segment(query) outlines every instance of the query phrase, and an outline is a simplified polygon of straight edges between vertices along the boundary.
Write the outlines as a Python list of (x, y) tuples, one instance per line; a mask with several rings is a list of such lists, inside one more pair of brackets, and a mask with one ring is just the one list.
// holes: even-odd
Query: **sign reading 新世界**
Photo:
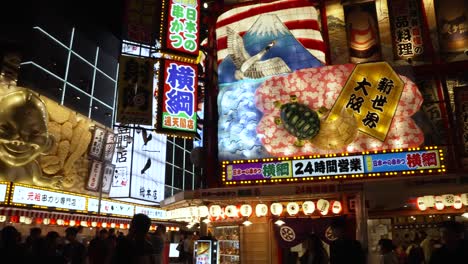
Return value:
[(167, 0), (168, 8), (168, 12), (166, 12), (167, 18), (167, 25), (165, 29), (166, 33), (165, 48), (186, 54), (194, 55), (198, 55), (199, 45), (199, 31), (200, 9), (200, 0)]
[(441, 168), (440, 155), (438, 150), (425, 150), (423, 151), (400, 152), (338, 157), (306, 159), (298, 160), (243, 163), (239, 163), (226, 165), (226, 169), (227, 181), (263, 180), (264, 179), (312, 177), (358, 174), (404, 171), (432, 169)]
[(152, 119), (153, 113), (152, 105), (153, 103), (153, 73), (154, 63), (151, 59), (147, 59), (125, 56), (120, 56), (120, 64), (118, 84), (118, 94), (117, 122), (125, 124), (129, 124), (152, 125), (153, 121)]
[(391, 125), (396, 110), (398, 106), (403, 89), (404, 83), (387, 62), (378, 62), (376, 63), (369, 63), (357, 64), (347, 81), (332, 109), (327, 120), (336, 120), (344, 108), (352, 111), (357, 121), (357, 125), (360, 131), (369, 135), (379, 140), (384, 141)]
[(197, 75), (197, 66), (185, 63), (168, 60), (162, 60), (163, 69), (160, 77), (163, 88), (158, 96), (158, 112), (157, 129), (160, 131), (170, 131), (175, 134), (179, 132), (192, 133), (196, 132), (197, 120), (196, 107), (197, 85), (198, 80)]
[(389, 4), (391, 15), (390, 14), (394, 51), (394, 55), (396, 59), (400, 59), (411, 58), (415, 60), (422, 59), (424, 53), (423, 34), (422, 17), (421, 15), (420, 0), (391, 0)]

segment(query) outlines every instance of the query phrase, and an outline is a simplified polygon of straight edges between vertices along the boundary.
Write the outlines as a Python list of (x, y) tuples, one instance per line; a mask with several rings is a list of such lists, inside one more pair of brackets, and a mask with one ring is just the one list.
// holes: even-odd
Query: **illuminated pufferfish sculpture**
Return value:
[(349, 144), (355, 139), (358, 130), (356, 120), (353, 115), (344, 108), (337, 119), (331, 120), (327, 119), (328, 109), (322, 107), (317, 111), (312, 110), (306, 105), (298, 102), (296, 95), (290, 95), (290, 102), (283, 104), (277, 100), (274, 105), (280, 109), (280, 117), (275, 118), (276, 125), (283, 125), (286, 130), (297, 139), (294, 145), (300, 147), (304, 146), (305, 140), (309, 140), (313, 144), (322, 149), (327, 150), (339, 149)]

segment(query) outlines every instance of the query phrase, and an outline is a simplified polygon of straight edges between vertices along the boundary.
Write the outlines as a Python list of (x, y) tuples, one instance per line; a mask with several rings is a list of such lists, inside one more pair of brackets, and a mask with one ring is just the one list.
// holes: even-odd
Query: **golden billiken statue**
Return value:
[(54, 143), (54, 138), (48, 132), (48, 116), (45, 104), (38, 96), (26, 90), (18, 90), (7, 94), (0, 97), (0, 180), (28, 183), (32, 183), (38, 185), (48, 185), (53, 184), (52, 179), (42, 177), (41, 169), (36, 160), (39, 155), (50, 150)]

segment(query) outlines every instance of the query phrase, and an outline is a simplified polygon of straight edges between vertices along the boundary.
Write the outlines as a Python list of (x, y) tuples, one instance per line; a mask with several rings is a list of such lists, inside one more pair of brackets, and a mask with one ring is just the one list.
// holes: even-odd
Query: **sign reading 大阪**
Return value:
[(302, 159), (270, 161), (268, 162), (236, 163), (225, 165), (226, 181), (236, 181), (257, 180), (287, 178), (315, 177), (357, 174), (379, 173), (405, 171), (438, 169), (442, 167), (440, 159), (440, 150), (423, 150), (419, 151), (398, 152), (349, 156), (324, 158)]
[(165, 48), (186, 54), (194, 55), (198, 55), (199, 45), (199, 29), (200, 7), (200, 0), (167, 0), (168, 4), (168, 11), (166, 12), (167, 18), (167, 26), (165, 30), (166, 32)]
[(197, 81), (197, 66), (185, 63), (168, 60), (162, 60), (163, 68), (159, 74), (162, 79), (159, 83), (163, 84), (163, 88), (158, 95), (158, 113), (157, 130), (164, 132), (169, 132), (176, 134), (179, 132), (192, 133), (196, 132), (197, 119), (196, 112)]
[(327, 120), (334, 120), (339, 117), (343, 107), (352, 110), (357, 121), (357, 125), (360, 131), (384, 142), (392, 122), (394, 114), (398, 106), (403, 89), (404, 83), (387, 62), (382, 62), (371, 63), (357, 64), (346, 83), (334, 105)]

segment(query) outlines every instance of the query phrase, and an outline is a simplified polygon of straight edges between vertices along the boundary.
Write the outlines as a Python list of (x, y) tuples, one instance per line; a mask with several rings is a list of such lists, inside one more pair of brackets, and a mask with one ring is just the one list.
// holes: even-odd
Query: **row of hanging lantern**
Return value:
[(84, 221), (73, 220), (67, 219), (43, 218), (39, 217), (34, 218), (25, 216), (19, 216), (15, 215), (11, 216), (0, 215), (0, 222), (5, 222), (9, 217), (9, 222), (14, 223), (18, 223), (25, 224), (29, 225), (34, 223), (37, 224), (50, 225), (67, 226), (74, 227), (72, 226), (94, 227), (111, 228), (128, 229), (130, 225), (129, 224), (109, 222)]
[(207, 218), (203, 221), (206, 223), (212, 221), (234, 218), (249, 217), (254, 214), (258, 217), (263, 217), (268, 215), (269, 212), (272, 216), (282, 216), (285, 212), (290, 216), (296, 216), (302, 213), (302, 214), (307, 216), (316, 213), (323, 216), (330, 214), (340, 214), (342, 210), (342, 203), (337, 200), (330, 201), (324, 199), (320, 199), (315, 202), (314, 201), (292, 202), (283, 203), (279, 202), (275, 202), (268, 205), (264, 203), (260, 203), (253, 207), (249, 204), (233, 205), (228, 205), (224, 207), (220, 205), (215, 204), (208, 206), (193, 206), (169, 211), (168, 214), (172, 219), (178, 219), (185, 218), (189, 222), (196, 222), (201, 218)]
[(441, 195), (433, 196), (435, 195), (430, 195), (419, 197), (416, 200), (417, 208), (423, 212), (429, 208), (434, 208), (437, 210), (442, 210), (447, 207), (452, 207), (457, 210), (463, 208), (463, 206), (468, 206), (468, 193), (458, 195), (450, 194)]

